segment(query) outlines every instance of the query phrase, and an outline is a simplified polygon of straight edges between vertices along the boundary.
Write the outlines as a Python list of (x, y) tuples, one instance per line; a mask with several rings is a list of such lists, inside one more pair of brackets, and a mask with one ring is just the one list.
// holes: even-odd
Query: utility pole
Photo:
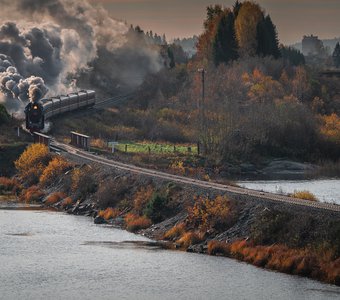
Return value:
[(200, 151), (198, 152), (204, 153), (205, 151), (204, 143), (202, 141), (203, 141), (205, 132), (205, 117), (204, 113), (205, 97), (205, 74), (206, 72), (204, 68), (202, 68), (198, 69), (198, 72), (201, 73), (201, 98), (198, 103), (199, 114), (200, 122), (200, 136), (203, 137), (203, 138), (201, 138), (201, 143), (199, 149)]

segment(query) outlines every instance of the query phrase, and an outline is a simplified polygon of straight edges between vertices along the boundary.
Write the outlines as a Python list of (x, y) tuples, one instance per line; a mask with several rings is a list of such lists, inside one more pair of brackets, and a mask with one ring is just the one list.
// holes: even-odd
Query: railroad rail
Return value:
[(135, 93), (133, 93), (129, 92), (131, 93), (121, 94), (111, 98), (105, 99), (99, 102), (97, 101), (94, 107), (98, 109), (103, 108), (104, 108), (109, 105), (119, 105), (130, 99)]
[(331, 211), (336, 212), (340, 212), (340, 205), (328, 203), (316, 202), (298, 199), (283, 195), (274, 194), (266, 192), (262, 192), (249, 189), (216, 183), (199, 180), (171, 174), (159, 171), (144, 168), (129, 164), (123, 163), (85, 152), (68, 145), (53, 140), (51, 142), (51, 146), (64, 151), (79, 158), (98, 163), (107, 166), (137, 174), (147, 175), (148, 176), (171, 181), (183, 184), (188, 184), (193, 186), (225, 192), (240, 195), (252, 196), (266, 201), (286, 203), (299, 206), (309, 207)]

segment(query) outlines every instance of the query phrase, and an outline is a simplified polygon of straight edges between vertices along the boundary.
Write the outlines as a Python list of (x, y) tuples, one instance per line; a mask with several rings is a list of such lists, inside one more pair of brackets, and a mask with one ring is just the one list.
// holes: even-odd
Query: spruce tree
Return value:
[(258, 23), (257, 28), (257, 52), (256, 50), (257, 55), (262, 56), (272, 56), (277, 59), (281, 56), (279, 48), (279, 44), (278, 39), (276, 28), (271, 19), (269, 15), (265, 17)]
[(339, 68), (340, 66), (340, 48), (339, 41), (336, 45), (336, 46), (332, 55), (334, 64), (336, 68)]
[(232, 60), (234, 60), (238, 58), (237, 44), (234, 26), (234, 14), (230, 10), (226, 10), (223, 15), (220, 19), (217, 28), (216, 34), (213, 41), (213, 56), (214, 62), (216, 66), (222, 63), (227, 63)]

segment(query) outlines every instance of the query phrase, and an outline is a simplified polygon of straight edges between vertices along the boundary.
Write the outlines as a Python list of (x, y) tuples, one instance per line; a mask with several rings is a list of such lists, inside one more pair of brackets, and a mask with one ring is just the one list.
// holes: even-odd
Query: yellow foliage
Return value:
[(189, 214), (188, 219), (191, 224), (198, 228), (202, 231), (206, 231), (214, 228), (217, 226), (224, 224), (227, 220), (230, 214), (229, 201), (227, 197), (222, 196), (218, 196), (214, 199), (210, 199), (206, 197), (201, 197), (196, 200), (196, 202), (192, 208), (189, 208)]
[(58, 178), (61, 175), (68, 169), (71, 167), (71, 164), (62, 157), (58, 156), (56, 156), (49, 162), (48, 166), (44, 169), (42, 174), (40, 178), (40, 182), (44, 185), (48, 185), (52, 184), (54, 180)]
[(174, 162), (170, 165), (170, 169), (177, 174), (182, 175), (186, 174), (185, 173), (185, 168), (183, 164), (183, 161), (176, 161)]
[(324, 135), (329, 139), (337, 143), (340, 143), (340, 117), (336, 114), (334, 113), (330, 115), (322, 117), (323, 123), (324, 123), (321, 129), (321, 133)]
[(48, 164), (51, 159), (51, 156), (48, 149), (45, 145), (39, 144), (32, 144), (22, 153), (18, 160), (15, 161), (15, 166), (18, 171), (20, 176), (25, 180), (29, 181), (31, 183), (36, 183), (41, 175), (44, 169)]
[(134, 196), (134, 210), (139, 214), (141, 214), (146, 205), (149, 201), (154, 191), (153, 187), (150, 185), (149, 185), (145, 187), (142, 187), (139, 191), (138, 190)]

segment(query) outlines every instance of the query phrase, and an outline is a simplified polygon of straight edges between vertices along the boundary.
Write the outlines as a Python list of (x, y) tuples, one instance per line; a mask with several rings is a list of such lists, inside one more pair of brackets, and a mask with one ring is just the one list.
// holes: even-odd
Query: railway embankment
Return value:
[[(246, 261), (257, 266), (312, 278), (339, 285), (340, 281), (340, 213), (336, 210), (273, 200), (249, 193), (240, 193), (236, 186), (225, 190), (213, 183), (197, 181), (193, 182), (188, 178), (180, 179), (177, 175), (161, 176), (155, 171), (141, 172), (140, 168), (131, 168), (126, 164), (112, 165), (105, 159), (101, 162), (89, 159), (93, 156), (78, 155), (77, 151), (64, 152), (60, 155), (51, 156), (42, 150), (34, 149), (25, 154), (35, 158), (34, 163), (42, 162), (42, 168), (25, 169), (23, 165), (18, 175), (31, 180), (21, 181), (22, 187), (18, 181), (12, 183), (21, 201), (33, 201), (77, 215), (86, 215), (93, 218), (94, 223), (105, 223), (139, 233), (162, 242), (164, 247), (214, 255), (221, 255)], [(34, 174), (36, 182), (31, 182)], [(27, 170), (33, 174), (26, 174)]]

